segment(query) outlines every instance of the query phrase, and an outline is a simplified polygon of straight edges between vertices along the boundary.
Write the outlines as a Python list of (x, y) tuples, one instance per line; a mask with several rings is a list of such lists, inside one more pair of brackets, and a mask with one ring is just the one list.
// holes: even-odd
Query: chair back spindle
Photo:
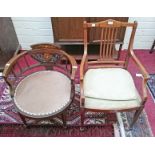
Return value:
[[(98, 61), (113, 61), (116, 59), (115, 57), (117, 50), (116, 51), (116, 46), (118, 39), (117, 40), (119, 33), (121, 33), (123, 29), (128, 27), (132, 28), (131, 35), (128, 45), (128, 51), (133, 49), (133, 43), (136, 27), (137, 27), (137, 23), (135, 21), (134, 23), (122, 22), (109, 19), (109, 20), (93, 23), (87, 23), (85, 20), (84, 25), (84, 48), (85, 54), (87, 54), (88, 38), (87, 36), (90, 29), (96, 28), (96, 29), (100, 30), (100, 40), (97, 40), (95, 41), (99, 43), (99, 56)], [(129, 60), (128, 59), (127, 57), (125, 61)], [(126, 65), (128, 63), (127, 61)], [(128, 55), (127, 56), (128, 58)]]

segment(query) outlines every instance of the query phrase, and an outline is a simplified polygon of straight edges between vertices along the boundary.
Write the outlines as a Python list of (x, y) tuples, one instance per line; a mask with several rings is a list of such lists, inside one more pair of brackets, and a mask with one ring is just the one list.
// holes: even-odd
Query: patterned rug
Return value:
[(150, 78), (147, 83), (147, 85), (151, 94), (152, 97), (155, 103), (155, 74), (150, 74)]
[[(135, 113), (131, 112), (127, 112), (119, 113), (119, 115), (117, 115), (118, 121), (118, 123), (117, 124), (120, 135), (120, 136), (125, 137), (153, 137), (153, 135), (148, 119), (146, 114), (144, 110), (139, 117), (139, 118), (135, 124), (134, 125), (132, 129), (133, 130), (129, 130), (129, 125), (132, 121), (133, 115)], [(117, 131), (117, 128), (116, 129)]]
[[(9, 93), (8, 88), (2, 78), (0, 78), (0, 136), (10, 136), (8, 137), (17, 136), (25, 136), (29, 137), (30, 136), (50, 136), (54, 137), (57, 136), (61, 137), (65, 136), (70, 137), (78, 136), (87, 137), (110, 137), (115, 136), (120, 137), (118, 136), (139, 137), (151, 137), (152, 135), (151, 129), (148, 121), (145, 112), (142, 113), (139, 119), (135, 125), (132, 130), (128, 130), (129, 124), (131, 121), (134, 113), (118, 113), (116, 118), (116, 114), (94, 113), (86, 113), (85, 125), (90, 125), (86, 127), (84, 131), (80, 132), (80, 118), (79, 95), (79, 84), (76, 85), (76, 96), (74, 101), (71, 105), (67, 111), (67, 128), (62, 128), (62, 122), (60, 117), (56, 117), (51, 120), (45, 121), (40, 121), (37, 125), (34, 126), (34, 120), (28, 120), (28, 123), (32, 125), (30, 128), (24, 128), (21, 120), (14, 106), (14, 104), (10, 97)], [(42, 124), (46, 124), (46, 126), (41, 126)], [(94, 125), (98, 124), (98, 126)]]
[[(84, 131), (80, 131), (80, 116), (79, 97), (79, 92), (80, 91), (76, 90), (76, 95), (74, 101), (71, 105), (67, 111), (67, 128), (65, 128), (61, 125), (63, 125), (61, 118), (59, 116), (52, 119), (51, 120), (41, 121), (36, 124), (34, 120), (31, 119), (26, 121), (30, 124), (32, 125), (28, 128), (25, 128), (14, 106), (14, 104), (11, 98), (10, 97), (8, 88), (6, 84), (2, 78), (0, 78), (0, 136), (7, 136), (11, 137), (20, 136), (33, 137), (37, 136), (42, 137), (48, 136), (57, 137), (55, 136), (62, 137), (82, 137), (112, 137), (114, 136), (114, 132), (113, 123), (116, 122), (116, 115), (112, 114), (104, 115), (106, 114), (101, 113), (95, 114), (97, 113), (87, 113), (86, 116), (85, 124), (91, 124), (91, 126), (86, 126)], [(101, 124), (103, 125), (94, 126), (97, 124)]]

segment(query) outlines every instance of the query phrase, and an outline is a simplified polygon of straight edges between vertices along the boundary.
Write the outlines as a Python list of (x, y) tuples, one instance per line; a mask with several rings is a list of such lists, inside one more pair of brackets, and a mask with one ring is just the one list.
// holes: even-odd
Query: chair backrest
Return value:
[(40, 44), (35, 44), (31, 45), (31, 48), (34, 49), (62, 49), (60, 47), (54, 44), (50, 43), (38, 43)]
[(100, 40), (98, 40), (100, 46), (99, 51), (99, 59), (97, 60), (114, 60), (114, 53), (116, 49), (115, 48), (116, 43), (118, 34), (120, 31), (120, 29), (125, 28), (131, 27), (132, 29), (128, 46), (128, 50), (130, 50), (133, 48), (133, 44), (135, 33), (137, 27), (137, 23), (136, 22), (132, 23), (116, 21), (111, 19), (108, 20), (94, 23), (87, 23), (85, 20), (84, 25), (84, 52), (87, 53), (88, 39), (89, 29), (93, 28), (97, 28), (100, 29), (101, 34), (100, 35)]
[(77, 65), (75, 59), (71, 56), (66, 53), (66, 52), (59, 49), (52, 49), (48, 48), (50, 49), (35, 49), (27, 51), (25, 51), (15, 56), (7, 63), (3, 72), (3, 76), (6, 82), (7, 82), (11, 89), (15, 89), (19, 81), (20, 81), (27, 76), (35, 72), (45, 70), (55, 70), (60, 72), (64, 74), (70, 78), (71, 79), (73, 79), (76, 71), (76, 67)]

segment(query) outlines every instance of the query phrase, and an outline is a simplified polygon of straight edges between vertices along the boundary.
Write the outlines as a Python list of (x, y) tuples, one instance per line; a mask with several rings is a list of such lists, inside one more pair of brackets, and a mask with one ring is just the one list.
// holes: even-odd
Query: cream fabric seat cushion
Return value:
[(85, 100), (85, 108), (92, 109), (108, 110), (120, 110), (134, 108), (140, 107), (141, 103), (141, 99), (137, 91), (137, 99), (133, 100), (125, 100), (123, 101), (119, 100), (121, 101), (108, 100), (98, 99), (86, 97)]
[(131, 75), (130, 74), (127, 70), (120, 68), (103, 68), (101, 69), (89, 69), (86, 73), (84, 79), (84, 95), (87, 97), (99, 99), (110, 100), (136, 100), (137, 98), (136, 88), (135, 87), (134, 82)]
[(29, 116), (34, 117), (42, 117), (49, 116), (55, 114), (65, 108), (70, 100), (71, 88), (71, 81), (68, 77), (61, 73), (56, 71), (40, 71), (35, 73), (34, 73), (23, 79), (18, 85), (15, 91), (14, 100), (17, 107), (20, 111), (22, 113)]

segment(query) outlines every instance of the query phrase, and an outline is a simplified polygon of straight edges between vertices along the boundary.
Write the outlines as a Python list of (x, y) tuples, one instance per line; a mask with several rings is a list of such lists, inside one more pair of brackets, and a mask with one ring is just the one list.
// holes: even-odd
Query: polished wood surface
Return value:
[(35, 44), (31, 45), (31, 48), (34, 49), (48, 49), (46, 48), (51, 49), (60, 49), (60, 47), (54, 44), (50, 43), (37, 43), (39, 44)]
[[(60, 45), (62, 49), (68, 52), (69, 54), (74, 55), (77, 60), (81, 60), (82, 53), (83, 49), (83, 23), (84, 21), (91, 22), (96, 22), (108, 19), (109, 17), (53, 17), (51, 19), (53, 29), (54, 41), (56, 44)], [(87, 56), (90, 58), (88, 59), (93, 59), (96, 54), (97, 54), (99, 47), (100, 33), (100, 29), (93, 29), (93, 28), (89, 30), (88, 35), (88, 48), (90, 54), (91, 52), (91, 55)], [(116, 38), (116, 43), (118, 44), (120, 49), (118, 50), (121, 51), (123, 43), (125, 32), (126, 29), (124, 28), (120, 28), (119, 30), (119, 34), (118, 32)], [(110, 17), (111, 18), (113, 19), (117, 19), (119, 21), (128, 21), (128, 17)], [(119, 52), (117, 54), (115, 51), (114, 56), (115, 58), (119, 57)]]
[[(10, 93), (12, 98), (14, 97), (15, 90), (18, 85), (18, 82), (31, 74), (35, 73), (39, 68), (39, 71), (46, 70), (55, 70), (60, 72), (68, 77), (71, 81), (71, 92), (70, 99), (67, 104), (69, 106), (73, 99), (75, 91), (74, 84), (75, 75), (77, 68), (77, 64), (74, 58), (66, 53), (66, 52), (58, 48), (52, 44), (39, 44), (35, 45), (32, 45), (33, 50), (24, 51), (19, 54), (18, 54), (11, 58), (7, 64), (6, 64), (2, 75), (8, 85), (10, 89)], [(25, 115), (18, 109), (19, 114), (25, 125), (27, 126), (26, 118), (36, 119), (36, 121), (43, 119), (46, 117), (41, 118), (37, 118), (32, 116), (29, 116)], [(66, 119), (65, 111), (66, 111), (68, 107), (64, 108), (66, 109), (61, 109), (60, 113), (57, 114), (61, 114), (64, 126), (65, 124), (66, 126), (65, 117)], [(45, 118), (47, 118), (55, 116), (56, 115), (52, 115), (48, 117)], [(21, 65), (20, 61), (21, 63), (22, 61), (22, 67)], [(33, 59), (33, 64), (32, 62)]]
[[(85, 74), (87, 70), (93, 68), (93, 69), (98, 68), (121, 68), (128, 69), (128, 67), (129, 59), (133, 59), (134, 63), (135, 61), (135, 66), (137, 66), (140, 72), (143, 76), (142, 83), (142, 97), (141, 95), (142, 102), (140, 107), (127, 109), (119, 110), (122, 111), (129, 111), (136, 110), (133, 120), (130, 126), (131, 127), (132, 127), (138, 118), (140, 114), (143, 109), (147, 99), (147, 87), (146, 85), (149, 78), (149, 75), (146, 70), (142, 63), (139, 60), (134, 53), (133, 48), (134, 37), (136, 32), (137, 24), (137, 22), (132, 23), (116, 21), (111, 19), (109, 20), (93, 23), (89, 23), (85, 21), (83, 27), (84, 25), (84, 52), (80, 67), (80, 80), (81, 96), (80, 100), (81, 110), (81, 116), (82, 126), (84, 122), (84, 116), (85, 111), (95, 111), (114, 112), (118, 112), (116, 110), (112, 111), (113, 110), (103, 110), (97, 109), (99, 110), (86, 109), (84, 103), (85, 99), (84, 94), (83, 81)], [(132, 28), (131, 35), (129, 39), (128, 49), (127, 52), (125, 60), (116, 60), (113, 58), (113, 54), (115, 49), (115, 45), (117, 38), (116, 36), (118, 36), (117, 33), (119, 33), (118, 29), (124, 27), (128, 27)], [(90, 28), (98, 28), (98, 26), (101, 30), (99, 44), (100, 42), (100, 49), (98, 57), (98, 59), (91, 61), (88, 60), (88, 41), (89, 43), (88, 36), (88, 32)]]
[(52, 20), (52, 24), (54, 37), (54, 42), (82, 42), (83, 40), (83, 22), (85, 19), (85, 17), (52, 17), (51, 20)]
[(152, 53), (154, 49), (155, 45), (155, 39), (150, 50), (150, 53)]
[[(119, 21), (126, 22), (128, 21), (128, 17), (92, 17), (89, 19), (91, 20), (86, 22), (92, 22), (90, 23), (96, 22), (94, 23), (98, 22), (103, 21), (110, 19), (116, 20)], [(94, 42), (100, 39), (100, 35), (101, 31), (100, 29), (92, 29), (90, 32), (90, 40), (88, 41), (93, 42)], [(119, 41), (123, 43), (126, 29), (124, 28), (119, 28), (119, 34), (118, 32), (116, 37), (118, 42)]]

